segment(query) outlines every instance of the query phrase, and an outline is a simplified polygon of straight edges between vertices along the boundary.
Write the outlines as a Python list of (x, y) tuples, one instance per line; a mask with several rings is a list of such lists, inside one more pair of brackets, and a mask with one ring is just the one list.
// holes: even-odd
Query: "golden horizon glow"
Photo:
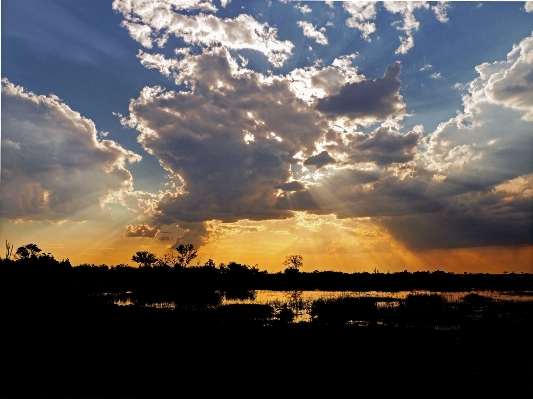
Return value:
[[(253, 231), (242, 228), (248, 222), (218, 224), (224, 226), (217, 238), (199, 248), (198, 257), (191, 265), (203, 264), (210, 258), (217, 264), (233, 262), (251, 265), (258, 265), (259, 269), (276, 272), (284, 270), (283, 262), (286, 256), (293, 254), (302, 255), (304, 260), (302, 271), (306, 272), (331, 270), (351, 273), (378, 270), (383, 273), (404, 271), (430, 271), (439, 270), (458, 273), (469, 272), (474, 273), (533, 272), (533, 246), (498, 246), (412, 251), (397, 241), (369, 218), (338, 219), (331, 215), (322, 216), (298, 212), (290, 219), (249, 223), (257, 228)], [(9, 230), (2, 231), (2, 235), (17, 248), (28, 243), (35, 243), (45, 252), (50, 252), (58, 260), (69, 258), (72, 265), (86, 264), (103, 264), (112, 265), (123, 264), (136, 265), (131, 259), (135, 252), (145, 250), (161, 257), (171, 251), (177, 237), (167, 240), (146, 237), (128, 238), (122, 235), (123, 226), (132, 222), (131, 217), (117, 219), (112, 223), (91, 221), (82, 224), (71, 222), (53, 225), (46, 222), (32, 222), (9, 224)], [(54, 232), (53, 239), (50, 233), (51, 228)]]

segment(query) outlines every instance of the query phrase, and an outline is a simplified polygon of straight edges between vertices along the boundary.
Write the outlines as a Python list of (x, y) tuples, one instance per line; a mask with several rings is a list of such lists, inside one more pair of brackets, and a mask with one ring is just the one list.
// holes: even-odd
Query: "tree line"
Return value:
[(0, 260), (0, 275), (6, 284), (14, 279), (21, 281), (44, 281), (61, 280), (82, 281), (88, 284), (107, 284), (111, 290), (128, 289), (132, 286), (160, 286), (199, 287), (207, 289), (236, 288), (240, 289), (327, 290), (362, 291), (368, 290), (391, 291), (424, 289), (438, 291), (458, 291), (474, 289), (517, 290), (533, 290), (533, 274), (457, 274), (441, 271), (434, 271), (382, 273), (375, 269), (372, 273), (366, 272), (347, 273), (338, 271), (326, 271), (302, 272), (303, 260), (302, 255), (288, 255), (282, 263), (285, 269), (279, 272), (269, 273), (265, 270), (260, 270), (257, 264), (252, 266), (235, 262), (222, 263), (217, 266), (211, 258), (203, 264), (190, 265), (197, 258), (198, 250), (191, 244), (180, 244), (170, 253), (160, 258), (147, 251), (138, 251), (132, 257), (132, 261), (138, 264), (138, 268), (123, 264), (114, 266), (87, 264), (72, 266), (68, 258), (60, 261), (56, 260), (52, 254), (43, 252), (35, 243), (27, 244), (13, 251), (13, 245), (6, 241), (6, 257)]

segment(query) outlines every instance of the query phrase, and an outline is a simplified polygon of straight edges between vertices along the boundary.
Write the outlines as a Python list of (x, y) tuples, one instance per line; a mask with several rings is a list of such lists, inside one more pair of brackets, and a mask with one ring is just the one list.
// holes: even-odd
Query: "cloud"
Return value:
[(383, 78), (373, 79), (366, 79), (358, 82), (348, 83), (341, 87), (338, 93), (319, 99), (315, 108), (331, 117), (344, 116), (351, 118), (370, 118), (379, 120), (383, 120), (392, 115), (397, 115), (402, 114), (405, 110), (405, 105), (402, 97), (399, 93), (401, 83), (398, 78), (401, 68), (401, 64), (398, 62), (388, 66)]
[[(531, 242), (532, 202), (528, 186), (533, 169), (530, 151), (533, 146), (533, 125), (527, 118), (530, 98), (515, 86), (527, 87), (530, 45), (527, 37), (513, 49), (506, 62), (482, 65), (476, 69), (480, 76), (469, 85), (469, 93), (463, 97), (464, 109), (423, 138), (421, 125), (404, 134), (397, 118), (404, 117), (405, 105), (400, 94), (400, 62), (390, 65), (381, 79), (366, 79), (350, 64), (355, 55), (338, 60), (326, 67), (315, 66), (296, 70), (284, 76), (259, 74), (242, 67), (223, 49), (214, 49), (198, 55), (184, 54), (174, 60), (163, 57), (139, 57), (148, 65), (174, 77), (177, 83), (187, 83), (187, 91), (166, 91), (158, 87), (144, 88), (139, 97), (130, 103), (130, 115), (122, 121), (140, 130), (139, 141), (147, 151), (156, 156), (175, 184), (174, 190), (149, 199), (156, 223), (175, 223), (186, 231), (177, 241), (199, 246), (236, 231), (254, 231), (236, 227), (242, 220), (255, 221), (287, 219), (301, 211), (340, 219), (367, 218), (388, 230), (395, 240), (415, 250), (493, 245), (519, 245)], [(360, 120), (386, 121), (369, 133), (357, 131)], [(346, 240), (337, 240), (340, 244), (329, 242), (335, 250), (346, 247)], [(374, 242), (369, 248), (389, 250), (388, 241), (376, 246)], [(312, 166), (318, 169), (312, 172), (301, 166)]]
[(342, 86), (348, 83), (356, 82), (366, 79), (357, 73), (357, 67), (352, 66), (352, 60), (356, 58), (358, 54), (351, 54), (336, 58), (330, 65), (321, 68), (317, 65), (303, 68), (297, 68), (291, 71), (286, 77), (290, 84), (291, 90), (295, 93), (297, 97), (303, 99), (309, 104), (315, 103), (318, 99), (338, 92)]
[(109, 218), (109, 213), (105, 206), (115, 194), (132, 190), (133, 184), (131, 175), (125, 167), (126, 163), (141, 160), (139, 156), (110, 140), (98, 140), (97, 131), (92, 121), (83, 117), (54, 96), (36, 95), (11, 83), (6, 79), (2, 79), (2, 148), (10, 151), (2, 151), (1, 212), (3, 218), (48, 221), (55, 222), (65, 220), (82, 221)]
[[(420, 154), (425, 169), (443, 176), (445, 180), (438, 186), (443, 190), (446, 186), (447, 193), (456, 195), (474, 191), (486, 191), (501, 183), (533, 171), (533, 161), (529, 155), (533, 144), (533, 136), (532, 123), (520, 119), (520, 112), (497, 104), (493, 104), (486, 100), (476, 102), (471, 96), (465, 96), (465, 112), (440, 125), (437, 130), (424, 139), (427, 150)], [(508, 132), (502, 136), (502, 131)]]
[[(163, 0), (147, 2), (138, 0), (114, 0), (113, 9), (122, 13), (125, 19), (121, 25), (128, 29), (131, 37), (139, 42), (146, 48), (152, 48), (154, 40), (160, 48), (165, 45), (170, 34), (182, 39), (188, 44), (199, 45), (207, 48), (218, 45), (231, 49), (251, 49), (263, 53), (274, 66), (281, 67), (290, 56), (294, 45), (289, 41), (281, 41), (277, 39), (277, 29), (270, 26), (266, 23), (260, 23), (248, 14), (242, 14), (234, 18), (221, 19), (211, 14), (202, 13), (195, 15), (189, 12), (198, 10), (210, 12), (217, 10), (211, 3), (199, 1), (177, 2), (169, 0)], [(176, 11), (188, 11), (187, 15)]]
[(397, 216), (420, 212), (439, 212), (442, 208), (437, 199), (424, 195), (427, 185), (426, 179), (402, 179), (384, 169), (374, 165), (370, 168), (363, 164), (359, 169), (355, 167), (342, 169), (333, 173), (323, 176), (316, 185), (309, 186), (307, 191), (288, 193), (283, 193), (280, 197), (278, 206), (283, 209), (290, 209), (296, 211), (305, 211), (319, 215), (335, 214), (337, 218), (343, 219), (347, 218), (370, 217)]
[(430, 78), (436, 79), (440, 79), (441, 78), (441, 74), (440, 72), (438, 73), (434, 73), (430, 75)]
[(439, 1), (436, 5), (431, 7), (431, 8), (435, 13), (436, 17), (440, 22), (444, 23), (448, 22), (447, 11), (450, 7), (450, 6), (449, 2), (445, 1)]
[[(423, 194), (428, 199), (433, 198), (439, 205), (433, 212), (416, 213), (383, 219), (382, 223), (398, 239), (412, 249), (419, 250), (434, 248), (475, 247), (495, 245), (527, 245), (533, 243), (533, 204), (531, 200), (531, 178), (533, 171), (533, 160), (530, 155), (533, 144), (533, 124), (528, 118), (529, 97), (515, 87), (527, 85), (528, 67), (527, 58), (530, 54), (530, 38), (526, 38), (509, 53), (507, 62), (485, 63), (476, 68), (480, 76), (470, 84), (469, 93), (463, 97), (464, 111), (438, 127), (436, 131), (424, 138), (425, 150), (419, 153), (417, 172), (420, 178), (428, 184)], [(433, 178), (429, 179), (429, 172), (434, 172)]]
[(166, 0), (152, 1), (148, 3), (142, 0), (115, 0), (112, 5), (113, 9), (125, 14), (133, 13), (142, 16), (152, 15), (156, 11), (163, 13), (164, 11), (171, 12), (174, 10), (187, 11), (195, 11), (214, 12), (218, 10), (210, 1), (196, 0), (182, 0), (178, 1)]
[(160, 231), (160, 229), (156, 227), (152, 227), (147, 224), (142, 223), (144, 224), (130, 225), (125, 226), (124, 231), (124, 236), (130, 238), (147, 237), (152, 238), (156, 236)]
[(517, 195), (522, 195), (528, 197), (533, 196), (533, 174), (528, 174), (510, 180), (496, 186), (495, 185), (494, 192), (502, 192), (508, 195), (504, 198), (507, 200), (511, 199)]
[(391, 251), (392, 247), (389, 242), (390, 238), (380, 226), (376, 226), (372, 221), (352, 219), (338, 220), (334, 215), (320, 216), (297, 212), (294, 219), (295, 224), (290, 230), (290, 234), (294, 239), (281, 253), (318, 254), (332, 253), (341, 254), (361, 254), (376, 250), (385, 251)]
[[(528, 115), (525, 106), (529, 100), (519, 90), (504, 98), (498, 96), (505, 86), (526, 85), (528, 73), (529, 38), (525, 38), (510, 54), (507, 62), (481, 65), (477, 70), (480, 76), (469, 85), (469, 94), (463, 97), (464, 110), (423, 138), (421, 126), (405, 135), (383, 126), (369, 134), (354, 132), (342, 133), (342, 140), (326, 145), (326, 149), (344, 166), (328, 169), (304, 191), (283, 193), (277, 202), (280, 208), (322, 215), (334, 214), (340, 219), (365, 217), (387, 229), (394, 239), (412, 250), (421, 251), (437, 248), (481, 247), (499, 245), (530, 245), (533, 240), (533, 208), (531, 184), (533, 173), (533, 123), (523, 116)], [(306, 179), (299, 178), (305, 185)]]
[(346, 11), (351, 14), (350, 18), (346, 20), (346, 26), (357, 29), (361, 31), (361, 35), (365, 40), (370, 41), (369, 36), (377, 30), (374, 22), (369, 22), (369, 20), (374, 20), (376, 17), (376, 2), (370, 1), (363, 1), (353, 2), (347, 1), (343, 2), (343, 6)]
[(502, 190), (474, 190), (461, 194), (450, 196), (447, 192), (454, 182), (441, 181), (440, 192), (443, 197), (440, 202), (444, 205), (443, 211), (437, 213), (423, 214), (415, 214), (404, 217), (392, 218), (383, 220), (383, 224), (394, 236), (399, 237), (410, 249), (421, 250), (435, 248), (452, 248), (479, 247), (497, 245), (509, 245), (513, 246), (530, 245), (533, 239), (533, 232), (530, 227), (533, 222), (533, 205), (527, 191), (511, 194)]
[(508, 54), (506, 62), (485, 63), (475, 68), (480, 75), (471, 85), (474, 96), (479, 97), (485, 96), (492, 101), (517, 109), (524, 112), (523, 117), (526, 120), (533, 121), (533, 35), (522, 40), (519, 44), (514, 46), (512, 51)]
[(525, 11), (528, 12), (533, 13), (533, 2), (531, 1), (526, 1), (525, 4)]
[[(464, 112), (444, 123), (431, 135), (427, 139), (427, 151), (423, 154), (427, 169), (442, 173), (447, 171), (466, 182), (473, 182), (480, 186), (483, 182), (487, 186), (498, 184), (518, 176), (529, 173), (532, 163), (527, 153), (532, 145), (532, 126), (530, 118), (533, 98), (527, 91), (528, 85), (528, 75), (533, 68), (532, 61), (528, 61), (532, 54), (533, 37), (529, 37), (515, 45), (506, 62), (485, 63), (475, 68), (480, 76), (470, 83), (469, 94), (463, 97)], [(493, 170), (480, 179), (474, 175), (487, 169)]]
[(299, 6), (301, 5), (297, 5), (299, 4), (295, 5), (295, 9), (296, 7), (300, 12), (304, 14), (307, 13), (311, 13), (312, 11), (312, 9), (307, 5)]
[(314, 166), (318, 169), (319, 169), (329, 164), (333, 164), (336, 162), (335, 159), (330, 156), (327, 151), (322, 151), (322, 152), (316, 155), (310, 157), (305, 160), (304, 163), (305, 166)]
[(300, 182), (296, 181), (291, 181), (291, 182), (280, 184), (282, 185), (280, 185), (274, 187), (285, 191), (302, 191), (306, 189), (305, 185)]
[[(413, 11), (420, 8), (425, 9), (430, 9), (429, 3), (425, 1), (394, 1), (388, 2), (383, 2), (384, 9), (391, 13), (398, 13), (402, 15), (403, 19), (392, 24), (396, 25), (398, 30), (404, 31), (406, 35), (400, 37), (400, 45), (396, 51), (396, 54), (406, 54), (414, 45), (414, 41), (412, 32), (418, 30), (420, 24), (413, 15)], [(365, 40), (370, 41), (370, 35), (376, 31), (376, 26), (375, 22), (370, 22), (376, 19), (377, 10), (376, 7), (376, 2), (366, 1), (345, 1), (343, 4), (344, 9), (352, 16), (346, 20), (346, 26), (360, 30), (361, 35)], [(438, 2), (438, 4), (430, 8), (434, 11), (436, 17), (440, 22), (444, 23), (448, 21), (446, 12), (449, 7), (448, 2)]]
[(181, 244), (193, 244), (195, 248), (199, 248), (205, 244), (235, 235), (264, 231), (265, 227), (255, 222), (247, 220), (242, 220), (238, 223), (223, 223), (217, 219), (204, 222), (180, 223), (178, 227), (184, 230), (183, 234), (177, 238), (173, 246), (176, 247)]
[(226, 222), (234, 222), (241, 219), (261, 220), (291, 217), (291, 213), (276, 207), (278, 188), (291, 178), (290, 164), (298, 162), (293, 158), (298, 152), (307, 157), (315, 151), (315, 144), (329, 129), (327, 122), (311, 107), (292, 92), (288, 83), (280, 78), (268, 78), (260, 74), (240, 68), (225, 50), (215, 50), (209, 53), (186, 57), (185, 78), (191, 80), (190, 91), (164, 91), (160, 88), (145, 88), (139, 98), (130, 102), (130, 116), (124, 122), (136, 127), (141, 133), (139, 140), (145, 149), (157, 157), (172, 179), (184, 183), (177, 191), (164, 194), (158, 201), (153, 214), (160, 223), (188, 223), (209, 221), (214, 219)]
[(319, 30), (309, 22), (303, 21), (297, 21), (298, 26), (302, 28), (304, 36), (314, 39), (317, 43), (323, 45), (327, 45), (328, 43), (327, 37), (322, 33), (325, 32), (325, 28), (322, 28)]
[[(384, 2), (383, 5), (390, 13), (400, 13), (403, 18), (402, 24), (397, 24), (397, 29), (405, 32), (407, 36), (400, 37), (400, 45), (395, 53), (398, 54), (406, 54), (414, 45), (414, 40), (412, 34), (413, 30), (418, 30), (420, 23), (414, 18), (413, 12), (415, 9), (422, 8), (428, 9), (430, 5), (426, 2), (420, 1), (422, 2)], [(437, 17), (439, 15), (436, 10)]]
[(416, 147), (421, 136), (421, 132), (413, 130), (406, 134), (402, 134), (393, 131), (387, 127), (379, 127), (372, 135), (364, 134), (357, 134), (352, 137), (350, 143), (350, 158), (355, 162), (372, 162), (379, 166), (389, 165), (393, 163), (405, 163), (410, 161), (414, 158)]
[[(530, 245), (533, 239), (531, 228), (532, 219), (530, 215), (531, 207), (524, 204), (517, 211), (513, 210), (506, 219), (483, 213), (454, 215), (441, 214), (415, 215), (388, 219), (382, 223), (394, 237), (398, 237), (410, 250), (425, 250), (439, 248), (456, 248), (483, 247), (495, 245), (504, 246), (515, 246)], [(526, 220), (517, 218), (520, 214), (529, 216)]]
[(192, 244), (195, 248), (199, 248), (204, 245), (209, 241), (209, 232), (206, 227), (206, 223), (181, 223), (178, 227), (184, 230), (183, 234), (177, 238), (173, 246), (171, 247), (175, 248), (181, 244)]

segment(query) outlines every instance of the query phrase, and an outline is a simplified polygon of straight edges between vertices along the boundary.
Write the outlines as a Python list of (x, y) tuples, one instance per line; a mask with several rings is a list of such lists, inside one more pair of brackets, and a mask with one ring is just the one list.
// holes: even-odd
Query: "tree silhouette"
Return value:
[(193, 244), (180, 244), (176, 249), (178, 253), (179, 266), (183, 267), (187, 266), (193, 259), (197, 257), (197, 250), (195, 249), (194, 248)]
[(20, 259), (25, 258), (29, 258), (33, 256), (37, 256), (42, 251), (37, 245), (33, 244), (27, 244), (27, 245), (19, 247), (16, 252), (16, 254)]
[(170, 253), (165, 254), (162, 259), (159, 259), (158, 264), (155, 266), (161, 266), (165, 267), (165, 266), (169, 267), (173, 267), (177, 264), (179, 264), (178, 254), (171, 252), (172, 253), (168, 252)]
[(287, 268), (285, 269), (285, 273), (295, 273), (299, 272), (299, 268), (303, 266), (303, 257), (300, 255), (288, 255), (283, 263)]
[(158, 258), (152, 253), (150, 253), (146, 251), (138, 251), (132, 258), (132, 260), (140, 265), (140, 267), (149, 267), (154, 263), (158, 261)]

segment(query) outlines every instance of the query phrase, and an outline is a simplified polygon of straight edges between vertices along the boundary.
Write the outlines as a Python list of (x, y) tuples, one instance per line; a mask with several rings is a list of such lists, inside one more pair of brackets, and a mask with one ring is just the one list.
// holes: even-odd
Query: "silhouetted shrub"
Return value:
[(416, 308), (436, 308), (444, 306), (446, 304), (446, 300), (441, 294), (435, 293), (409, 293), (404, 302), (407, 307)]
[(295, 314), (293, 310), (289, 308), (287, 304), (284, 304), (281, 308), (278, 313), (278, 318), (280, 322), (285, 323), (292, 322), (294, 318)]
[(361, 298), (347, 297), (342, 297), (334, 299), (319, 299), (313, 302), (311, 309), (311, 316), (319, 322), (328, 323), (343, 323), (359, 321), (367, 321), (372, 322), (376, 321), (377, 315), (377, 307), (375, 298), (365, 297)]
[(422, 326), (426, 327), (449, 326), (454, 326), (462, 324), (462, 318), (461, 314), (456, 307), (448, 303), (443, 295), (436, 293), (412, 293), (407, 296), (406, 299), (400, 302), (400, 306), (382, 313), (386, 322), (394, 322), (400, 325), (407, 326)]
[(480, 304), (492, 301), (492, 299), (475, 293), (470, 293), (461, 298), (461, 299), (466, 302), (472, 304)]
[(218, 291), (205, 288), (196, 287), (188, 289), (182, 286), (177, 286), (171, 282), (166, 283), (160, 282), (155, 282), (150, 284), (144, 283), (133, 289), (131, 296), (132, 301), (139, 306), (149, 306), (155, 303), (173, 303), (175, 307), (183, 307), (200, 309), (208, 307), (218, 306), (222, 299), (222, 293)]

